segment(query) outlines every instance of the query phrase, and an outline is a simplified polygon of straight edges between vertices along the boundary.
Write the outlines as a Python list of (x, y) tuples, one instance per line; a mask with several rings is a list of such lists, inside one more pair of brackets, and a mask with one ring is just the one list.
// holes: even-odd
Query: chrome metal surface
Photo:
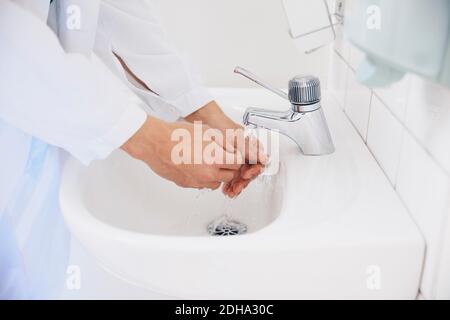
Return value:
[(247, 231), (247, 227), (246, 225), (236, 221), (230, 220), (226, 220), (219, 223), (218, 223), (214, 221), (209, 224), (207, 228), (209, 234), (213, 236), (229, 236), (245, 234)]
[(285, 92), (279, 89), (275, 88), (261, 80), (261, 79), (249, 71), (241, 67), (237, 66), (234, 70), (234, 72), (241, 75), (254, 82), (272, 92), (287, 100), (288, 100), (288, 94)]
[[(317, 77), (309, 75), (302, 75), (294, 77), (290, 80), (288, 85), (289, 89), (289, 93), (288, 94), (290, 102), (295, 105), (311, 105), (320, 102), (321, 98), (320, 81)], [(298, 112), (305, 112), (299, 106)], [(313, 111), (312, 109), (308, 111)]]
[[(312, 76), (297, 76), (290, 80), (288, 98), (291, 103), (291, 109), (287, 111), (276, 111), (258, 108), (247, 108), (243, 118), (243, 122), (245, 126), (259, 127), (277, 131), (293, 140), (305, 155), (323, 155), (333, 153), (335, 149), (327, 123), (320, 103), (321, 95), (319, 78)], [(241, 74), (277, 94), (283, 96), (278, 90), (264, 84), (250, 72), (242, 68), (236, 67), (235, 72)]]
[(322, 108), (319, 108), (312, 112), (301, 113), (290, 110), (282, 112), (256, 108), (248, 108), (245, 113), (243, 120), (244, 124), (276, 131), (288, 137), (293, 140), (305, 155), (323, 155), (333, 153), (335, 149)]

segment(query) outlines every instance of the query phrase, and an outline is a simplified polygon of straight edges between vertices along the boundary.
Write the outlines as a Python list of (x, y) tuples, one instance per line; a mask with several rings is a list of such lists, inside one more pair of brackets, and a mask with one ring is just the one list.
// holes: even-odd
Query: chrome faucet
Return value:
[(323, 155), (333, 153), (335, 149), (320, 102), (321, 98), (320, 86), (320, 82), (318, 78), (313, 76), (297, 76), (289, 81), (289, 90), (288, 94), (281, 90), (271, 87), (250, 72), (240, 67), (236, 67), (234, 72), (240, 74), (287, 100), (290, 102), (291, 106), (290, 110), (284, 111), (275, 111), (258, 108), (247, 108), (244, 115), (243, 120), (244, 125), (264, 128), (270, 130), (275, 130), (293, 140), (304, 155)]

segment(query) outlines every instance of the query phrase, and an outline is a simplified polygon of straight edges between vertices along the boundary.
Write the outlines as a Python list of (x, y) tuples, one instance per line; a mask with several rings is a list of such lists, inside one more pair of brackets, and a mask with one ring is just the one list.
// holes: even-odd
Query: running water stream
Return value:
[[(233, 206), (236, 200), (232, 198), (225, 197), (224, 202), (224, 208), (221, 215), (213, 221), (208, 225), (207, 229), (210, 235), (217, 236), (217, 235), (224, 236), (244, 234), (248, 231), (248, 226), (240, 222), (239, 214), (244, 216), (245, 212), (236, 212), (233, 210)], [(261, 190), (267, 190), (272, 183), (271, 176), (260, 175), (254, 183), (263, 184), (263, 189)], [(261, 200), (260, 202), (263, 206), (267, 204), (268, 199), (267, 195), (265, 191), (261, 192)], [(251, 224), (253, 224), (253, 219), (257, 219), (257, 215), (252, 215), (252, 219)]]

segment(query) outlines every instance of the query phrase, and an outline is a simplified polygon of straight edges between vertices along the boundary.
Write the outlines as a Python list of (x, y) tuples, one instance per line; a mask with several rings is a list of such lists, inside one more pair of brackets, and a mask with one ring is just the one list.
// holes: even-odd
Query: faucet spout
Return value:
[(243, 119), (244, 125), (258, 127), (278, 132), (288, 137), (295, 142), (303, 154), (308, 155), (323, 155), (333, 153), (335, 149), (322, 108), (318, 107), (315, 111), (302, 113), (296, 112), (291, 110), (287, 111), (274, 111), (257, 108), (248, 108), (245, 113)]

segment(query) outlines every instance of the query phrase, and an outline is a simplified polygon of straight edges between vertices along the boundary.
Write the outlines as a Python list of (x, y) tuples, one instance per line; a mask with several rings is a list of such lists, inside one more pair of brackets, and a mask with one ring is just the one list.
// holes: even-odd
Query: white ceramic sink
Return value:
[[(355, 131), (334, 101), (325, 94), (323, 105), (336, 147), (335, 154), (321, 157), (304, 157), (289, 139), (281, 137), (280, 172), (269, 179), (253, 183), (236, 201), (227, 201), (219, 191), (210, 192), (182, 189), (158, 177), (142, 163), (132, 159), (122, 152), (116, 152), (107, 159), (85, 167), (71, 158), (65, 168), (60, 194), (61, 207), (70, 230), (103, 267), (123, 279), (139, 286), (174, 297), (190, 299), (195, 298), (252, 298), (415, 298), (418, 290), (424, 249), (423, 239), (383, 174)], [(289, 106), (278, 97), (259, 89), (221, 89), (214, 91), (220, 103), (231, 116), (239, 118), (246, 107), (255, 106), (285, 110)], [(213, 237), (207, 233), (207, 224), (227, 211), (250, 228), (245, 236)]]

